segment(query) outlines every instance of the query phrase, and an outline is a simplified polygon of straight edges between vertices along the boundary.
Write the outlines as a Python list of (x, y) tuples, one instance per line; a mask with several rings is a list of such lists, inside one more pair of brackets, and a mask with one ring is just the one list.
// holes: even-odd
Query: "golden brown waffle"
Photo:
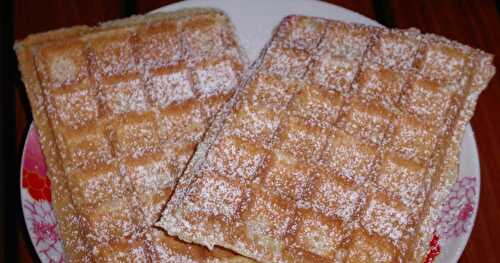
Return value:
[(96, 27), (81, 26), (33, 35), (16, 44), (20, 68), (32, 108), (52, 184), (52, 199), (67, 262), (179, 262), (242, 261), (247, 260), (224, 250), (210, 251), (200, 246), (188, 245), (151, 227), (171, 193), (179, 175), (220, 106), (227, 101), (241, 81), (247, 61), (236, 40), (234, 29), (227, 16), (220, 11), (208, 9), (190, 9), (176, 12), (134, 17), (105, 23)]
[(211, 248), (218, 245), (263, 262), (422, 262), (440, 204), (457, 175), (459, 148), (465, 125), (471, 117), (478, 96), (494, 73), (491, 55), (433, 35), (421, 34), (416, 30), (393, 30), (301, 16), (290, 16), (283, 20), (258, 62), (252, 76), (218, 115), (195, 153), (157, 225), (167, 230), (170, 235)]

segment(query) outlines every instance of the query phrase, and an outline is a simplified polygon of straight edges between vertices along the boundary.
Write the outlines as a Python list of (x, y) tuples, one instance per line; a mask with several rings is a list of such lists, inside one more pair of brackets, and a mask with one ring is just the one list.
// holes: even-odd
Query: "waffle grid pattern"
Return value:
[(218, 117), (201, 146), (183, 176), (158, 225), (173, 235), (211, 248), (215, 245), (226, 247), (246, 256), (265, 262), (325, 262), (334, 260), (352, 262), (421, 261), (412, 248), (418, 242), (419, 220), (431, 206), (431, 195), (439, 191), (440, 169), (458, 119), (473, 88), (482, 53), (436, 36), (420, 34), (417, 30), (391, 30), (300, 16), (289, 16), (281, 23), (253, 75), (244, 88)]
[[(211, 253), (200, 247), (186, 244), (166, 235), (152, 227), (191, 155), (220, 106), (227, 101), (241, 81), (246, 60), (237, 43), (232, 25), (222, 12), (210, 10), (196, 10), (162, 15), (136, 17), (90, 29), (83, 34), (30, 46), (38, 78), (41, 84), (43, 103), (51, 129), (55, 136), (54, 143), (58, 150), (67, 186), (71, 191), (68, 203), (77, 210), (72, 223), (82, 229), (72, 229), (73, 234), (79, 231), (85, 241), (76, 249), (92, 249), (92, 256), (73, 260), (77, 261), (136, 262), (201, 262), (235, 257), (232, 253), (219, 250)], [(57, 189), (52, 193), (58, 195)]]

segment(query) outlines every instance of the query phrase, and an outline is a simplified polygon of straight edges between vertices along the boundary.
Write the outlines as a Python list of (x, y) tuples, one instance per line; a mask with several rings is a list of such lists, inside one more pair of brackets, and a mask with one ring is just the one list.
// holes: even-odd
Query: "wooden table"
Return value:
[[(61, 0), (16, 0), (13, 4), (6, 2), (2, 12), (2, 35), (6, 36), (1, 42), (5, 57), (2, 60), (4, 70), (2, 90), (12, 97), (5, 102), (7, 107), (12, 106), (3, 116), (11, 130), (5, 130), (12, 140), (8, 141), (7, 146), (11, 145), (16, 154), (7, 155), (5, 161), (9, 164), (7, 178), (8, 211), (7, 232), (7, 251), (7, 262), (38, 262), (38, 257), (34, 251), (28, 236), (20, 208), (19, 193), (19, 157), (27, 129), (32, 119), (25, 92), (16, 69), (16, 61), (11, 48), (13, 39), (20, 39), (32, 33), (78, 24), (94, 24), (98, 22), (136, 14), (144, 13), (175, 1), (167, 0), (128, 1), (112, 0), (103, 1), (99, 0), (75, 1)], [(386, 26), (403, 28), (416, 27), (425, 32), (436, 33), (494, 54), (500, 57), (500, 43), (499, 8), (493, 0), (477, 1), (457, 1), (453, 0), (439, 1), (376, 1), (362, 0), (356, 1), (340, 0), (331, 2), (355, 11), (378, 21)], [(479, 211), (471, 237), (460, 262), (500, 262), (500, 164), (500, 74), (497, 74), (481, 97), (472, 124), (475, 133), (479, 151), (481, 167), (481, 195)], [(499, 68), (498, 58), (494, 64)]]

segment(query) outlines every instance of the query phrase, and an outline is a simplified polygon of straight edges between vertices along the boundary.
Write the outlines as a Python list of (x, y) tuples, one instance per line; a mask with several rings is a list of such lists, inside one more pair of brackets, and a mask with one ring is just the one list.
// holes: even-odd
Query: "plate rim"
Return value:
[[(39, 259), (42, 261), (39, 250), (37, 246), (34, 241), (34, 235), (32, 232), (31, 228), (28, 227), (25, 204), (25, 195), (29, 195), (32, 199), (33, 198), (27, 190), (23, 191), (24, 168), (25, 160), (26, 149), (28, 146), (28, 141), (33, 132), (33, 129), (36, 128), (34, 124), (34, 120), (32, 120), (29, 127), (25, 137), (23, 146), (22, 150), (23, 150), (21, 157), (21, 162), (19, 175), (19, 180), (20, 190), (19, 192), (21, 200), (21, 205), (24, 223), (27, 231), (29, 235), (31, 244), (36, 252)], [(52, 210), (52, 202), (49, 203)]]

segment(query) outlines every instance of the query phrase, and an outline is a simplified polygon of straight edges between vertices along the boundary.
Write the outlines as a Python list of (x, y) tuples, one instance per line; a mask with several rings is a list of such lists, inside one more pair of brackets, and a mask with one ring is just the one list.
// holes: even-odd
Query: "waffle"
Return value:
[(465, 125), (472, 116), (477, 98), (495, 72), (490, 55), (435, 35), (421, 34), (417, 29), (401, 30), (380, 28), (303, 16), (289, 16), (282, 21), (252, 70), (251, 76), (218, 115), (190, 161), (157, 225), (180, 239), (209, 247), (221, 246), (262, 262), (423, 262), (440, 204), (457, 176), (459, 148)]
[(247, 61), (237, 42), (234, 29), (227, 16), (220, 11), (208, 9), (190, 9), (176, 12), (134, 17), (105, 23), (95, 27), (81, 26), (33, 35), (16, 44), (15, 48), (44, 153), (52, 186), (52, 203), (58, 223), (59, 234), (63, 241), (66, 262), (242, 262), (247, 260), (225, 250), (210, 251), (200, 246), (186, 244), (153, 227), (181, 172), (220, 106), (227, 101), (241, 81)]

